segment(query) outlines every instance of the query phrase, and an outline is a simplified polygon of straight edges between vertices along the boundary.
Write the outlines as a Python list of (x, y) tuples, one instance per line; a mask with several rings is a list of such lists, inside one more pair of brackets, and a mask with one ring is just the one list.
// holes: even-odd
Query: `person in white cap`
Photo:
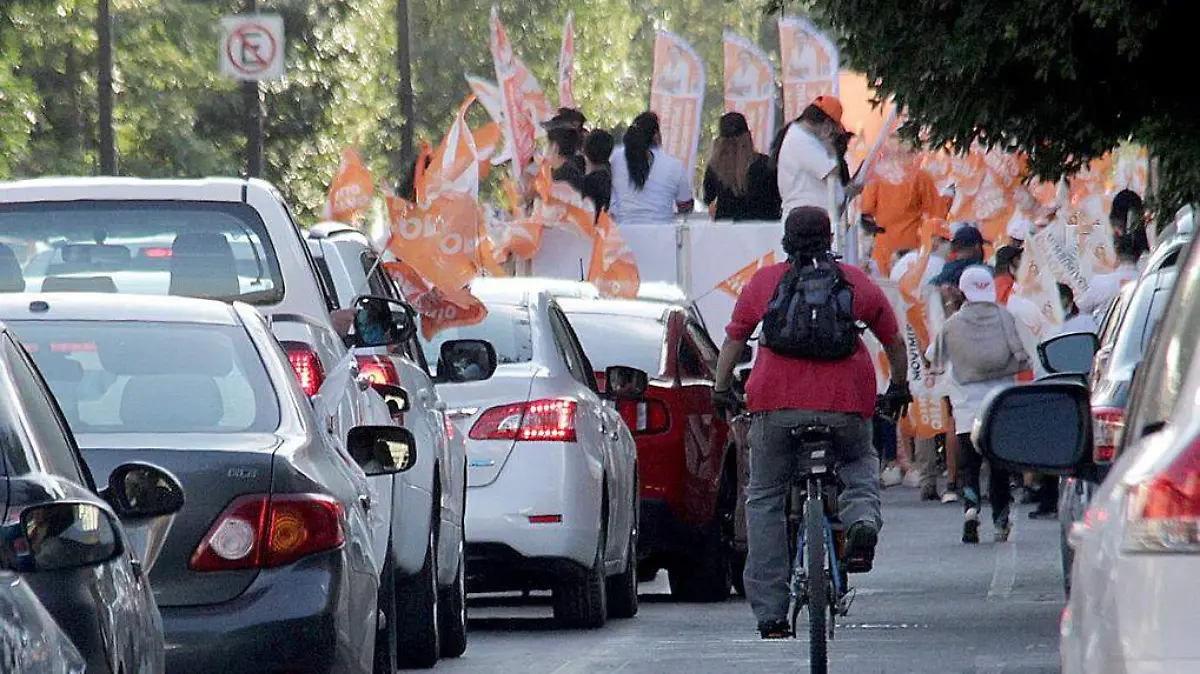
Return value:
[[(962, 271), (958, 286), (964, 299), (962, 307), (945, 322), (929, 349), (929, 359), (935, 372), (944, 371), (953, 381), (950, 392), (959, 449), (959, 469), (964, 507), (963, 543), (978, 543), (981, 505), (980, 477), (982, 457), (973, 445), (970, 434), (984, 398), (995, 388), (1011, 383), (1017, 374), (1029, 368), (1030, 359), (1020, 337), (1014, 316), (996, 303), (996, 286), (991, 270), (983, 265), (974, 265)], [(1011, 530), (1010, 512), (1011, 496), (1008, 471), (992, 466), (989, 483), (996, 542), (1007, 541)]]

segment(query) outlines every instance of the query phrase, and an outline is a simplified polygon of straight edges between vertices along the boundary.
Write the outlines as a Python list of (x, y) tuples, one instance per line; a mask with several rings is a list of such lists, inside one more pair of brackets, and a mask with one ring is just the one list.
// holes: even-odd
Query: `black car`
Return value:
[(3, 478), (0, 482), (0, 509), (4, 514), (0, 531), (0, 569), (16, 573), (31, 588), (83, 656), (89, 673), (151, 673), (164, 671), (164, 646), (161, 621), (144, 564), (151, 561), (136, 555), (138, 546), (118, 522), (118, 516), (144, 536), (181, 508), (184, 494), (178, 482), (163, 470), (135, 459), (114, 466), (108, 488), (98, 492), (59, 406), (30, 357), (6, 326), (0, 326), (0, 425)]
[(167, 668), (174, 674), (393, 672), (397, 622), (392, 592), (379, 592), (392, 575), (375, 532), (376, 508), (391, 507), (375, 498), (366, 476), (406, 471), (416, 458), (411, 432), (396, 426), (361, 426), (351, 430), (348, 446), (332, 446), (285, 355), (260, 313), (246, 305), (185, 298), (76, 293), (0, 296), (0, 312), (43, 369), (92, 471), (116, 481), (124, 463), (133, 460), (151, 461), (176, 473), (189, 496), (161, 544), (161, 553), (150, 575), (165, 635)]

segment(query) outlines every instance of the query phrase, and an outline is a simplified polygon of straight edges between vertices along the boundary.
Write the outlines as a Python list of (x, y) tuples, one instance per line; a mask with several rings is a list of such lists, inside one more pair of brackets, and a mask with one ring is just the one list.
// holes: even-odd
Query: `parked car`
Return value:
[[(531, 291), (520, 284), (474, 283), (471, 290), (486, 304), (489, 314), (479, 325), (446, 329), (425, 345), (426, 357), (437, 362), (438, 389), (450, 407), (449, 413), (468, 439), (467, 558), (468, 588), (473, 591), (552, 589), (554, 615), (562, 625), (594, 628), (603, 625), (607, 617), (631, 617), (637, 612), (636, 561), (638, 526), (637, 452), (633, 437), (618, 413), (602, 399), (593, 369), (565, 315), (547, 291)], [(477, 381), (488, 369), (476, 353), (454, 351), (452, 339), (482, 339), (498, 364), (490, 381)], [(637, 395), (644, 386), (645, 374), (619, 367), (615, 376), (643, 383), (628, 388), (628, 395)]]
[(85, 663), (82, 656), (27, 585), (19, 577), (8, 571), (0, 571), (0, 670), (8, 674), (85, 674)]
[(485, 277), (474, 280), (471, 288), (480, 292), (486, 292), (490, 289), (494, 291), (527, 292), (537, 292), (544, 291), (554, 298), (586, 298), (597, 299), (601, 297), (599, 290), (592, 282), (543, 277)]
[[(371, 519), (386, 519), (391, 504), (375, 502), (366, 475), (397, 473), (410, 467), (416, 445), (407, 431), (391, 425), (353, 428), (344, 448), (325, 433), (285, 356), (261, 315), (246, 304), (178, 298), (62, 293), (0, 296), (0, 312), (42, 368), (84, 453), (87, 469), (117, 485), (129, 483), (128, 461), (150, 461), (177, 474), (189, 496), (161, 543), (161, 553), (149, 576), (167, 640), (167, 668), (172, 672), (312, 671), (345, 672), (393, 671), (397, 622), (393, 593), (379, 590), (394, 572), (389, 559), (377, 559)], [(113, 595), (107, 603), (120, 605), (124, 599)]]
[[(1180, 266), (1168, 308), (1134, 378), (1125, 417), (1125, 427), (1116, 447), (1116, 461), (1092, 498), (1082, 522), (1072, 528), (1071, 539), (1075, 553), (1071, 593), (1060, 625), (1063, 674), (1111, 674), (1132, 672), (1200, 670), (1200, 642), (1195, 637), (1193, 616), (1200, 594), (1195, 579), (1200, 572), (1200, 491), (1200, 362), (1195, 358), (1200, 342), (1200, 257), (1189, 252)], [(992, 398), (976, 431), (977, 443), (993, 460), (1017, 468), (1058, 472), (1085, 477), (1097, 470), (1089, 454), (1093, 429), (1088, 389), (1068, 381), (1009, 388)]]
[[(344, 453), (352, 428), (394, 423), (386, 403), (361, 374), (358, 363), (331, 322), (330, 290), (325, 289), (304, 240), (279, 192), (265, 181), (222, 178), (195, 180), (147, 180), (132, 178), (50, 178), (0, 184), (0, 239), (26, 241), (22, 256), (32, 251), (32, 259), (22, 261), (11, 246), (0, 246), (0, 292), (50, 291), (182, 296), (249, 303), (261, 310), (286, 352), (296, 376), (315, 409), (320, 429)], [(377, 510), (371, 519), (374, 560), (385, 560), (393, 526), (390, 511)], [(392, 503), (392, 478), (373, 478), (370, 482), (374, 502)], [(44, 267), (37, 253), (53, 251)]]
[[(374, 382), (403, 387), (411, 408), (403, 414), (403, 423), (413, 432), (421, 452), (411, 470), (397, 477), (393, 507), (396, 516), (392, 548), (398, 581), (396, 591), (400, 620), (400, 649), (403, 665), (431, 665), (439, 657), (459, 657), (467, 646), (464, 558), (465, 544), (466, 451), (464, 439), (445, 414), (446, 407), (436, 389), (419, 340), (414, 332), (405, 342), (385, 347), (361, 347), (354, 349), (362, 373)], [(360, 297), (368, 295), (404, 305), (404, 298), (380, 265), (380, 258), (365, 235), (355, 229), (338, 223), (321, 223), (307, 232), (308, 245), (325, 287), (333, 292), (330, 303), (343, 310), (353, 310)]]
[[(82, 655), (89, 673), (155, 673), (164, 671), (164, 646), (160, 615), (147, 576), (154, 553), (139, 544), (164, 527), (183, 504), (183, 488), (168, 472), (144, 462), (150, 457), (138, 456), (115, 462), (107, 488), (98, 491), (65, 418), (38, 369), (7, 326), (0, 326), (0, 423), (3, 478), (0, 482), (0, 567), (26, 583)], [(128, 535), (117, 517), (142, 533), (140, 540)]]
[(641, 529), (639, 539), (639, 576), (651, 579), (662, 567), (668, 570), (672, 595), (687, 601), (719, 601), (728, 597), (735, 569), (740, 573), (744, 556), (733, 548), (738, 489), (738, 453), (727, 422), (714, 407), (711, 394), (718, 350), (703, 327), (682, 306), (643, 301), (613, 300), (559, 300), (600, 380), (606, 367), (617, 365), (632, 366), (650, 373), (650, 385), (642, 401), (621, 401), (618, 407), (637, 441), (641, 492)]

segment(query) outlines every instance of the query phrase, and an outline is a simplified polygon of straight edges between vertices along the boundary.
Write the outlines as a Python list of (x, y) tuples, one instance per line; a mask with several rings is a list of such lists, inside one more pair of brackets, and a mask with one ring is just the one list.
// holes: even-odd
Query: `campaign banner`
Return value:
[[(1021, 264), (1018, 271), (1013, 293), (1010, 297), (1007, 308), (1031, 333), (1035, 344), (1055, 334), (1064, 321), (1064, 315), (1053, 269), (1052, 255), (1053, 235), (1049, 230), (1044, 230), (1026, 240)], [(1036, 350), (1030, 352), (1031, 358), (1036, 354)]]
[(565, 22), (558, 66), (558, 84), (560, 107), (576, 108), (574, 88), (575, 40), (573, 12), (569, 12)]
[(775, 72), (768, 56), (754, 44), (730, 31), (725, 31), (724, 36), (724, 86), (725, 112), (739, 112), (746, 118), (757, 150), (762, 153), (768, 153), (775, 130), (775, 93), (776, 89)]
[(593, 247), (588, 272), (588, 280), (598, 288), (603, 296), (630, 299), (636, 298), (640, 284), (640, 275), (634, 254), (621, 235), (618, 225), (612, 220), (607, 211), (602, 211), (597, 219), (593, 232)]
[(680, 160), (689, 176), (695, 173), (701, 126), (701, 115), (706, 84), (706, 75), (703, 61), (699, 55), (686, 41), (670, 32), (659, 30), (656, 40), (650, 109), (659, 116), (663, 142), (662, 147), (667, 154)]
[(323, 216), (327, 220), (351, 224), (357, 224), (371, 204), (374, 196), (374, 183), (370, 172), (355, 149), (349, 147), (343, 151), (339, 167), (330, 185)]
[(430, 165), (423, 173), (425, 188), (422, 192), (423, 198), (432, 200), (444, 192), (456, 192), (470, 195), (474, 199), (478, 198), (480, 178), (480, 158), (475, 142), (475, 135), (469, 127), (466, 120), (467, 111), (476, 99), (474, 95), (468, 95), (461, 105), (449, 130), (438, 149), (433, 153)]
[(794, 17), (784, 17), (779, 20), (779, 32), (781, 59), (783, 68), (784, 118), (789, 121), (796, 119), (804, 109), (819, 95), (839, 95), (839, 57), (836, 45), (807, 19)]
[(514, 177), (523, 175), (526, 166), (532, 162), (535, 148), (536, 126), (526, 99), (525, 75), (529, 72), (516, 56), (513, 46), (499, 18), (497, 8), (493, 5), (490, 21), (490, 43), (495, 69), (506, 131), (511, 144)]

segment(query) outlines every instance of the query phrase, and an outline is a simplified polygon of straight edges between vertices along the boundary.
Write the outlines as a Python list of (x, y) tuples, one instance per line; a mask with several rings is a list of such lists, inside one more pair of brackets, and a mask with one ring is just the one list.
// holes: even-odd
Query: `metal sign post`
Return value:
[(246, 112), (245, 129), (247, 140), (247, 174), (251, 177), (261, 176), (263, 166), (263, 105), (260, 81), (281, 78), (284, 73), (284, 29), (282, 16), (257, 13), (258, 5), (257, 0), (247, 0), (247, 14), (224, 17), (221, 21), (220, 67), (223, 75), (243, 81), (243, 105)]

